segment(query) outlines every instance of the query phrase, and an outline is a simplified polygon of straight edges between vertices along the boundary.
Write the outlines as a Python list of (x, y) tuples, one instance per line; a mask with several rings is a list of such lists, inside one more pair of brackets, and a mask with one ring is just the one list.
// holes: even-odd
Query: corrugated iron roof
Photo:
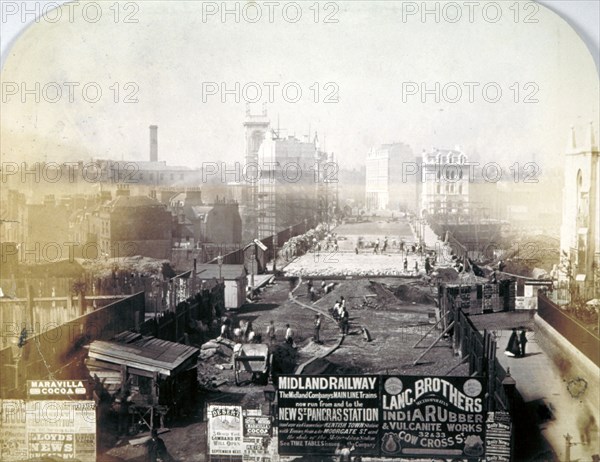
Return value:
[(146, 337), (136, 333), (124, 332), (115, 337), (113, 341), (95, 341), (90, 344), (88, 356), (92, 358), (114, 364), (121, 364), (147, 371), (160, 373), (167, 376), (174, 375), (180, 367), (190, 359), (199, 354), (199, 350), (193, 347), (152, 337)]

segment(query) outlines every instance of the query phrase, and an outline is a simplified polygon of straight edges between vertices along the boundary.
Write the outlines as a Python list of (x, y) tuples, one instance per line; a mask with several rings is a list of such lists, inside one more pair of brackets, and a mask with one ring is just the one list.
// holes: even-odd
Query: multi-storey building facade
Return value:
[(443, 150), (434, 148), (432, 151), (423, 153), (421, 168), (422, 193), (421, 198), (421, 213), (423, 217), (433, 215), (441, 218), (445, 216), (454, 220), (459, 221), (469, 215), (469, 196), (470, 166), (466, 155), (458, 148), (454, 150)]
[(366, 176), (365, 203), (366, 209), (372, 211), (389, 209), (393, 210), (414, 211), (417, 206), (418, 188), (417, 163), (411, 148), (407, 145), (402, 143), (392, 143), (372, 148), (367, 155), (366, 162)]
[(263, 140), (258, 153), (258, 162), (261, 167), (261, 174), (257, 184), (257, 204), (258, 234), (260, 239), (274, 234), (282, 229), (299, 223), (305, 220), (312, 220), (319, 217), (319, 209), (329, 204), (319, 204), (320, 198), (329, 203), (329, 196), (323, 199), (322, 192), (322, 183), (328, 174), (327, 156), (318, 149), (318, 143), (316, 139), (309, 142), (303, 142), (292, 136), (281, 138), (272, 133)]

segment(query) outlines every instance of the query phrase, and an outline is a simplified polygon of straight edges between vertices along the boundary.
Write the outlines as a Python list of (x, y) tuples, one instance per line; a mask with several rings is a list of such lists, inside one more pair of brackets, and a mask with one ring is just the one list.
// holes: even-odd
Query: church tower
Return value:
[(257, 222), (256, 218), (258, 205), (258, 178), (260, 171), (258, 164), (258, 154), (260, 147), (270, 128), (270, 124), (265, 103), (260, 114), (252, 114), (249, 103), (246, 106), (246, 114), (244, 122), (246, 148), (245, 149), (245, 163), (242, 167), (244, 185), (242, 193), (242, 202), (241, 212), (243, 223), (243, 240), (246, 241), (252, 240), (258, 236)]
[(270, 122), (268, 118), (267, 110), (265, 103), (263, 105), (261, 114), (252, 114), (249, 103), (246, 107), (246, 115), (244, 123), (246, 146), (246, 152), (245, 156), (246, 164), (251, 164), (257, 162), (258, 156), (258, 151), (263, 141), (270, 126)]
[(582, 140), (578, 141), (574, 127), (571, 128), (565, 156), (562, 223), (561, 230), (561, 279), (571, 287), (571, 293), (585, 301), (600, 297), (600, 228), (600, 169), (598, 143), (591, 122)]

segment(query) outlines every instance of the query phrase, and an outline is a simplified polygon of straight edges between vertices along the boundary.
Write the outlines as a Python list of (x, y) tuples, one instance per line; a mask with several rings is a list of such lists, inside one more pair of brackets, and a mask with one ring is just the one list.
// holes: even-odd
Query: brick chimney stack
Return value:
[(150, 162), (158, 162), (158, 125), (150, 125)]

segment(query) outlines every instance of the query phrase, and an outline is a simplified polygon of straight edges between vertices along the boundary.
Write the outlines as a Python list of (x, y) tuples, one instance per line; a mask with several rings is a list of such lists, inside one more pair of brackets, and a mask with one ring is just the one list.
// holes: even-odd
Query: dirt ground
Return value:
[[(412, 363), (437, 336), (430, 335), (416, 348), (412, 347), (434, 323), (434, 305), (419, 304), (406, 300), (397, 299), (396, 303), (381, 303), (378, 309), (359, 308), (364, 295), (373, 295), (383, 287), (387, 290), (404, 284), (397, 279), (379, 278), (375, 280), (362, 279), (350, 281), (339, 280), (334, 289), (313, 304), (307, 300), (307, 280), (303, 281), (294, 293), (298, 303), (291, 299), (289, 293), (298, 281), (278, 281), (264, 289), (256, 303), (245, 305), (235, 313), (236, 321), (251, 321), (255, 332), (265, 334), (268, 323), (273, 320), (276, 327), (275, 349), (284, 344), (285, 326), (289, 323), (293, 330), (295, 345), (293, 362), (285, 372), (292, 373), (296, 366), (324, 353), (339, 342), (341, 334), (337, 324), (326, 316), (330, 307), (342, 296), (346, 298), (350, 316), (350, 334), (346, 336), (338, 349), (325, 358), (312, 363), (304, 369), (306, 374), (329, 373), (366, 373), (443, 374), (459, 362), (454, 358), (448, 341), (441, 341), (423, 358), (421, 364), (413, 367)], [(239, 404), (249, 408), (266, 407), (262, 386), (248, 383), (236, 386), (233, 379), (233, 370), (220, 370), (217, 364), (230, 364), (230, 358), (215, 355), (211, 360), (199, 362), (199, 375), (205, 378), (214, 378), (225, 383), (202, 396), (203, 403), (185, 419), (177, 422), (169, 431), (161, 435), (173, 457), (180, 462), (198, 462), (207, 460), (206, 424), (203, 420), (203, 404), (213, 402)], [(144, 446), (132, 446), (124, 442), (97, 459), (103, 461), (126, 461), (142, 462), (144, 455)], [(312, 342), (315, 312), (323, 312), (321, 334), (322, 346)], [(373, 339), (368, 343), (363, 337), (360, 327), (367, 327)], [(463, 373), (462, 366), (452, 371), (453, 376)], [(314, 280), (315, 287), (320, 286), (320, 280)]]

